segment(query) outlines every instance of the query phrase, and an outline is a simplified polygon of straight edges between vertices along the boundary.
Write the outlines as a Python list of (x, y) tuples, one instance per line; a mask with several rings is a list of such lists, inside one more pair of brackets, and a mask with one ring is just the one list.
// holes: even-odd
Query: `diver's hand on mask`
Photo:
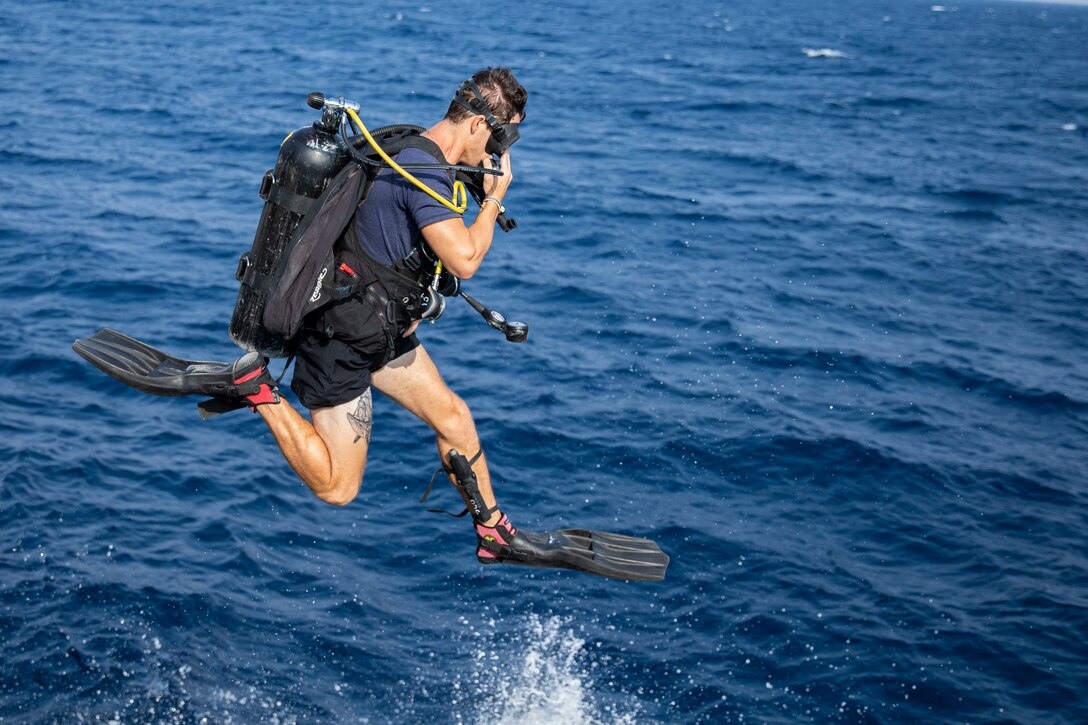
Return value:
[(501, 156), (497, 166), (492, 159), (487, 159), (484, 163), (486, 168), (501, 168), (502, 172), (502, 176), (498, 176), (487, 174), (483, 175), (483, 184), (486, 195), (496, 197), (501, 201), (505, 195), (512, 180), (512, 172), (510, 156), (510, 152), (508, 148)]

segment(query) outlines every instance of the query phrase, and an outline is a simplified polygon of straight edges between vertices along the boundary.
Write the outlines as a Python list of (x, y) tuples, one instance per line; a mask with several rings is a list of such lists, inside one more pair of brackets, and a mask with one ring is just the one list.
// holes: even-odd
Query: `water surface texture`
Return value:
[[(1088, 7), (971, 0), (945, 6), (902, 0), (474, 4), (22, 2), (0, 4), (0, 721), (490, 723), (1088, 722), (1088, 457)], [(342, 510), (317, 502), (291, 473), (259, 418), (244, 411), (202, 423), (189, 399), (150, 399), (106, 378), (70, 352), (69, 343), (107, 325), (186, 357), (230, 360), (235, 260), (249, 248), (262, 204), (256, 191), (285, 134), (316, 119), (304, 100), (313, 89), (358, 100), (367, 124), (434, 123), (460, 80), (486, 64), (510, 64), (532, 93), (507, 205), (521, 227), (500, 237), (468, 291), (531, 328), (527, 345), (509, 345), (459, 301), (422, 337), (450, 383), (473, 407), (504, 505), (517, 525), (532, 529), (577, 525), (654, 537), (674, 558), (665, 583), (617, 583), (568, 572), (478, 566), (469, 524), (425, 513), (417, 500), (437, 461), (427, 428), (380, 397), (370, 463), (359, 500)], [(454, 507), (448, 487), (431, 500)]]

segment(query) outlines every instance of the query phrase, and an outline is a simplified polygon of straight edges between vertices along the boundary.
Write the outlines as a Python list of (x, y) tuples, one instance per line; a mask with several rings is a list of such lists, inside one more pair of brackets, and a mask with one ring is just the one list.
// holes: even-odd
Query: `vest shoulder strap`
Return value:
[(406, 148), (416, 148), (425, 152), (434, 157), (438, 163), (449, 164), (439, 146), (432, 140), (422, 136), (415, 130), (406, 130), (381, 142), (381, 147), (388, 155), (393, 156)]

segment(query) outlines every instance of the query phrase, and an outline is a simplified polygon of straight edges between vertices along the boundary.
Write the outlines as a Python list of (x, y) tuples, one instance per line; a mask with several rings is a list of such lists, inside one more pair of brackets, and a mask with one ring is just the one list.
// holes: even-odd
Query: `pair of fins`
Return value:
[[(147, 344), (107, 328), (90, 337), (78, 340), (72, 346), (74, 351), (105, 374), (143, 393), (161, 396), (203, 395), (210, 398), (197, 405), (201, 416), (207, 418), (246, 406), (244, 392), (235, 381), (245, 377), (247, 372), (264, 362), (258, 352), (251, 352), (231, 363), (186, 360), (171, 356)], [(638, 581), (662, 581), (670, 560), (653, 540), (585, 529), (562, 529), (549, 532), (519, 531), (514, 541), (504, 547), (501, 555), (487, 563), (502, 563), (531, 567), (570, 569), (608, 578)]]

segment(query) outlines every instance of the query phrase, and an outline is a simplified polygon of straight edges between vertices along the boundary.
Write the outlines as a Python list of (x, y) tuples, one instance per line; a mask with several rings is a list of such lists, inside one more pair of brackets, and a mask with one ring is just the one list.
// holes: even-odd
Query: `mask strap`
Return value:
[[(483, 115), (491, 130), (501, 127), (492, 113), (486, 101), (474, 81), (468, 78), (460, 87), (454, 97), (453, 101), (472, 113), (476, 114)], [(461, 92), (466, 87), (471, 90), (475, 98), (475, 103), (471, 103), (463, 99)]]

